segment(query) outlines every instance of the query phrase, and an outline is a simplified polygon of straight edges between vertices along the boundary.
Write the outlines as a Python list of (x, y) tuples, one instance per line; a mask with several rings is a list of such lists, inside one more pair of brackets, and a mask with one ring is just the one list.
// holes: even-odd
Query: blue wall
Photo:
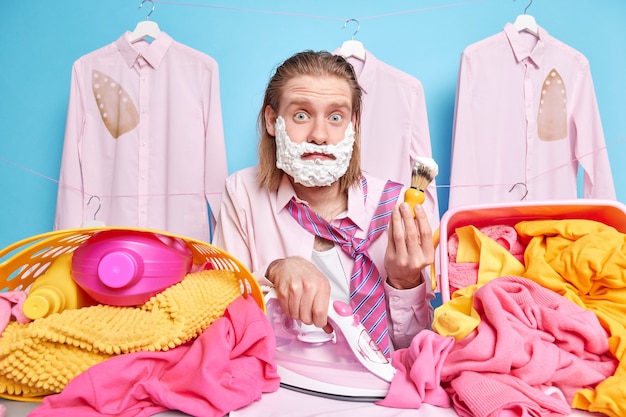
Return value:
[[(305, 49), (335, 49), (351, 36), (357, 25), (342, 29), (347, 18), (359, 18), (360, 30), (356, 36), (378, 58), (418, 78), (425, 88), (434, 157), (440, 165), (438, 180), (441, 211), (447, 208), (451, 135), (459, 57), (466, 46), (502, 30), (504, 24), (523, 12), (528, 3), (522, 0), (456, 0), (438, 1), (320, 0), (302, 1), (236, 0), (226, 1), (194, 0), (188, 1), (156, 1), (152, 19), (176, 40), (213, 56), (220, 65), (222, 104), (230, 172), (256, 163), (256, 117), (266, 82), (275, 65), (294, 52)], [(52, 229), (72, 63), (79, 57), (114, 41), (126, 30), (133, 30), (137, 22), (144, 19), (150, 9), (149, 1), (139, 10), (140, 0), (30, 2), (7, 0), (0, 3), (0, 188), (0, 248), (27, 237)], [(626, 167), (623, 162), (626, 145), (626, 0), (535, 0), (528, 10), (549, 33), (585, 54), (590, 62), (619, 200), (626, 203)]]

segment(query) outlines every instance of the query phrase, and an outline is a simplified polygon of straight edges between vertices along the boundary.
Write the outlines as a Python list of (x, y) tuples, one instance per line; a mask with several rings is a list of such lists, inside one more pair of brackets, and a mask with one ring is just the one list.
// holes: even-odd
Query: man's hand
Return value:
[(415, 287), (423, 283), (422, 269), (434, 262), (434, 250), (431, 227), (426, 214), (422, 205), (414, 206), (415, 219), (408, 203), (402, 203), (393, 208), (388, 231), (388, 243), (384, 263), (387, 274), (387, 283), (397, 289), (406, 289)]
[(330, 333), (333, 329), (327, 322), (328, 311), (330, 296), (330, 284), (325, 276), (309, 261), (300, 257), (289, 257), (272, 262), (266, 273), (267, 277), (274, 285), (277, 298), (284, 311), (288, 316), (305, 324), (313, 324)]

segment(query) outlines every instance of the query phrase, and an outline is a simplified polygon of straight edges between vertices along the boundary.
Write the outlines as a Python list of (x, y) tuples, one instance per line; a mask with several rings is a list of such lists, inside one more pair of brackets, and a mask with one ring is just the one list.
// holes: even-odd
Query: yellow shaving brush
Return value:
[[(432, 158), (418, 157), (413, 162), (412, 169), (411, 184), (410, 188), (405, 191), (404, 200), (411, 206), (412, 210), (416, 205), (421, 204), (425, 201), (425, 190), (438, 173), (438, 165)], [(415, 216), (414, 211), (413, 214)]]

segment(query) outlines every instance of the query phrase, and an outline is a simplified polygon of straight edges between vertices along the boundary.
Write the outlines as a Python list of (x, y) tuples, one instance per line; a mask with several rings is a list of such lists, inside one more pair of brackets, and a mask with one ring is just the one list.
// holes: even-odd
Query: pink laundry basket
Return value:
[(437, 287), (441, 293), (442, 303), (450, 300), (449, 270), (448, 265), (449, 256), (447, 243), (449, 239), (455, 232), (456, 228), (471, 225), (479, 228), (487, 226), (505, 225), (513, 226), (518, 222), (523, 220), (570, 219), (584, 219), (597, 221), (613, 227), (622, 233), (626, 233), (626, 206), (618, 201), (594, 199), (577, 199), (573, 200), (538, 201), (464, 206), (449, 210), (442, 216), (439, 231), (439, 247), (438, 266), (439, 272), (436, 277)]

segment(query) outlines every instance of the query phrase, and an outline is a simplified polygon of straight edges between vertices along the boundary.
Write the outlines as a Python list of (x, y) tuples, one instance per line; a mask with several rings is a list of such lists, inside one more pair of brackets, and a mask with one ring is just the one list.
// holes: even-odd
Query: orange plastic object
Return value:
[(182, 239), (193, 253), (193, 264), (200, 266), (210, 262), (213, 269), (234, 271), (240, 281), (242, 294), (246, 296), (252, 296), (261, 309), (265, 312), (265, 302), (260, 286), (249, 270), (229, 253), (211, 244), (163, 231), (139, 228), (103, 227), (60, 230), (37, 235), (24, 239), (6, 247), (0, 251), (0, 291), (22, 290), (26, 291), (35, 280), (46, 272), (53, 260), (64, 253), (72, 252), (79, 246), (97, 232), (105, 230), (137, 231), (157, 233), (169, 237)]

